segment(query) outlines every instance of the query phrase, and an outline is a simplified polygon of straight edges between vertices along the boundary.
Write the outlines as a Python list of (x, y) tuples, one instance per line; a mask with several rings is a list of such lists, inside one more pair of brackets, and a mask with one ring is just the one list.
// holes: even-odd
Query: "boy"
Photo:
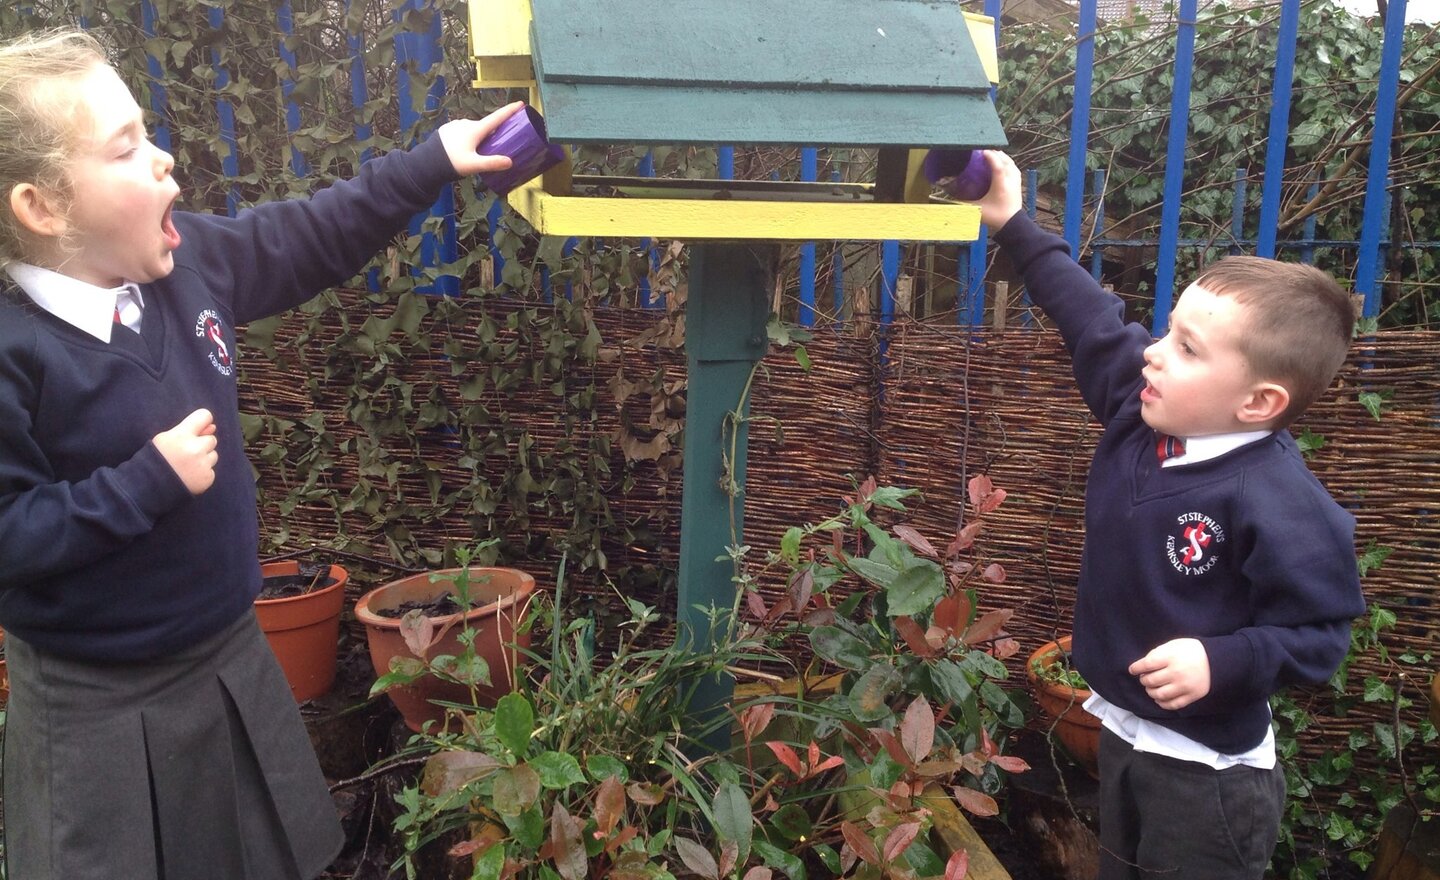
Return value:
[(1139, 324), (1124, 324), (1122, 303), (1070, 258), (1066, 242), (1040, 229), (1021, 210), (1020, 172), (1007, 155), (988, 152), (994, 185), (979, 203), (983, 219), (1019, 271), (1033, 301), (1055, 321), (1068, 348), (1081, 395), (1105, 428), (1092, 463), (1086, 494), (1086, 534), (1074, 616), (1074, 660), (1095, 694), (1085, 707), (1101, 719), (1100, 841), (1102, 878), (1261, 878), (1275, 846), (1285, 795), (1283, 771), (1277, 764), (1267, 700), (1284, 685), (1326, 682), (1348, 651), (1350, 622), (1364, 611), (1355, 557), (1353, 518), (1336, 504), (1308, 470), (1287, 427), (1326, 389), (1345, 358), (1354, 318), (1349, 298), (1330, 276), (1310, 267), (1248, 257), (1226, 258), (1208, 269), (1178, 298), (1167, 335), (1155, 342)]

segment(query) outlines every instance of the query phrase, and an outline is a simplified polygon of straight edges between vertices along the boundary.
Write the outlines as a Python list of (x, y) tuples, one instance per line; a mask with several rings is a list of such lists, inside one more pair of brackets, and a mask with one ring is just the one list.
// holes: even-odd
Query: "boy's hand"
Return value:
[(1163, 709), (1178, 710), (1207, 695), (1212, 685), (1208, 657), (1201, 641), (1191, 638), (1183, 638), (1167, 642), (1153, 649), (1143, 658), (1131, 664), (1128, 670), (1145, 688), (1148, 695)]
[(202, 408), (193, 412), (175, 427), (156, 435), (152, 441), (166, 461), (181, 479), (192, 495), (200, 495), (212, 486), (215, 478), (214, 469), (218, 460), (216, 428), (211, 412)]
[(1021, 176), (1018, 168), (1008, 155), (1000, 151), (984, 150), (984, 156), (991, 169), (991, 185), (985, 196), (976, 203), (980, 208), (982, 220), (991, 230), (999, 230), (1023, 208)]
[(467, 119), (456, 119), (443, 124), (437, 132), (455, 171), (461, 177), (509, 168), (513, 162), (506, 156), (482, 155), (477, 152), (480, 143), (505, 120), (524, 106), (523, 102), (517, 101), (504, 106), (479, 120)]

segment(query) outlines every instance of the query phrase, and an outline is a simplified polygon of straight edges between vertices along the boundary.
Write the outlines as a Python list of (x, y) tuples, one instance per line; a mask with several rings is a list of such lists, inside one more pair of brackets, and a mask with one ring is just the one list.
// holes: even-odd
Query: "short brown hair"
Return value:
[(45, 87), (63, 80), (77, 80), (99, 66), (109, 64), (103, 45), (87, 32), (74, 29), (54, 29), (29, 32), (0, 45), (0, 269), (12, 262), (25, 260), (33, 244), (27, 230), (19, 224), (10, 207), (10, 194), (16, 185), (29, 183), (60, 198), (62, 207), (67, 209), (72, 195), (68, 172), (78, 139), (74, 115), (77, 101), (57, 100), (57, 89)]
[(1218, 261), (1200, 273), (1193, 283), (1217, 295), (1229, 296), (1243, 306), (1248, 317), (1238, 335), (1238, 345), (1255, 379), (1280, 383), (1290, 392), (1290, 402), (1275, 427), (1286, 427), (1299, 417), (1329, 386), (1346, 357), (1354, 327), (1355, 313), (1352, 300), (1331, 275), (1312, 266), (1249, 256), (1231, 256)]

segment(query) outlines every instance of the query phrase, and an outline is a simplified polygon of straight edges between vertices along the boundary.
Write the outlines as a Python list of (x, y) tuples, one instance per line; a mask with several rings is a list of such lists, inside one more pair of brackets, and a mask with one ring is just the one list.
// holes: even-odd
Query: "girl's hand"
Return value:
[(485, 172), (504, 170), (512, 165), (510, 157), (482, 155), (477, 152), (480, 143), (504, 121), (524, 107), (524, 103), (517, 100), (478, 120), (466, 119), (453, 120), (442, 125), (437, 132), (457, 175), (463, 177)]
[(1023, 208), (1021, 176), (1018, 168), (1010, 157), (1001, 151), (985, 150), (983, 154), (990, 167), (992, 180), (990, 188), (984, 197), (976, 203), (981, 211), (982, 222), (993, 231), (998, 231)]
[(166, 461), (181, 479), (192, 495), (200, 495), (211, 487), (215, 478), (214, 469), (218, 460), (216, 428), (211, 412), (202, 408), (193, 412), (174, 428), (156, 435), (152, 441)]

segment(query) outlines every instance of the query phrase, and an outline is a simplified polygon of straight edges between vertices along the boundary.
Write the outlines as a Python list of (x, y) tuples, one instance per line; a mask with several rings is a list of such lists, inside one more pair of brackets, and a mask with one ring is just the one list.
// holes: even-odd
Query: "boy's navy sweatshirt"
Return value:
[[(1069, 350), (1081, 395), (1104, 429), (1090, 469), (1086, 492), (1085, 535), (1074, 620), (1073, 659), (1088, 683), (1109, 702), (1225, 754), (1241, 754), (1262, 742), (1270, 721), (1268, 698), (1284, 685), (1326, 682), (1348, 651), (1351, 621), (1365, 611), (1357, 573), (1353, 517), (1338, 506), (1307, 468), (1291, 435), (1284, 429), (1212, 460), (1162, 469), (1156, 456), (1156, 434), (1141, 418), (1143, 351), (1152, 341), (1144, 327), (1124, 321), (1122, 300), (1102, 289), (1070, 256), (1064, 239), (1042, 230), (1021, 212), (995, 236), (1022, 275), (1031, 299), (1055, 321)], [(1161, 709), (1128, 671), (1129, 665), (1166, 641), (1187, 637), (1200, 639), (1209, 659), (1212, 687), (1206, 696), (1177, 711)]]
[[(247, 611), (260, 590), (256, 489), (237, 412), (235, 327), (294, 307), (329, 287), (347, 281), (456, 175), (439, 139), (434, 136), (409, 152), (395, 151), (365, 164), (357, 179), (339, 182), (306, 199), (262, 204), (231, 217), (174, 213), (182, 239), (171, 275), (142, 287), (145, 309), (141, 336), (116, 327), (114, 342), (104, 344), (38, 308), (17, 288), (0, 295), (0, 626), (43, 651), (85, 660), (138, 661), (173, 653), (219, 632)], [(192, 497), (151, 441), (201, 407), (211, 410), (217, 427), (218, 457), (214, 485), (201, 495)]]

